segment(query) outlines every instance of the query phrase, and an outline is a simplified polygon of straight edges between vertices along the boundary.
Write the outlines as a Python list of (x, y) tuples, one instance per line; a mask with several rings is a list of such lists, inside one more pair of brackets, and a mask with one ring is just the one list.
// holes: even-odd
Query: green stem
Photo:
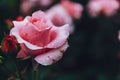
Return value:
[(33, 70), (32, 76), (32, 80), (38, 80), (39, 68), (38, 62), (37, 64), (34, 60), (34, 58), (32, 58)]
[(17, 76), (14, 72), (9, 69), (3, 64), (2, 67), (8, 72), (15, 77), (17, 77)]
[(38, 70), (34, 70), (33, 73), (32, 80), (38, 80)]
[(14, 60), (15, 63), (16, 71), (18, 75), (18, 77), (21, 79), (19, 80), (24, 80), (22, 77), (21, 73), (19, 68), (17, 59)]

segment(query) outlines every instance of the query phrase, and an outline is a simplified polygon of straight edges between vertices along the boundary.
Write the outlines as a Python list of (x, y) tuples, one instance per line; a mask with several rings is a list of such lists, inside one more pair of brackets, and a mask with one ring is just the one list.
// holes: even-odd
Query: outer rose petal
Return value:
[(28, 18), (31, 18), (28, 16), (22, 21), (13, 21), (14, 27), (18, 27), (18, 28), (27, 24), (28, 20)]
[(52, 50), (48, 52), (37, 56), (34, 58), (37, 62), (43, 65), (48, 66), (46, 65), (51, 65), (51, 64), (56, 62), (57, 61), (62, 58), (63, 53), (62, 53), (58, 50)]
[(59, 51), (64, 52), (66, 51), (69, 46), (67, 41), (64, 45), (58, 48)]
[(57, 48), (64, 44), (66, 41), (69, 35), (70, 29), (69, 25), (67, 23), (66, 25), (59, 27), (55, 27), (50, 30), (53, 30), (56, 34), (55, 40), (54, 38), (49, 44), (44, 47), (47, 48)]
[(21, 44), (20, 43), (21, 49), (17, 55), (17, 58), (27, 58), (29, 56), (27, 50), (27, 48), (23, 45), (25, 44)]

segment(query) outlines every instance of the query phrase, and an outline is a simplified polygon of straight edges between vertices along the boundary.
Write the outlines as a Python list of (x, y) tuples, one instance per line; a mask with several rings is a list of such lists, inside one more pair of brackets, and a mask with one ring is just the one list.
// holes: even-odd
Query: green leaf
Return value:
[(0, 58), (0, 64), (2, 64), (4, 59), (1, 55)]

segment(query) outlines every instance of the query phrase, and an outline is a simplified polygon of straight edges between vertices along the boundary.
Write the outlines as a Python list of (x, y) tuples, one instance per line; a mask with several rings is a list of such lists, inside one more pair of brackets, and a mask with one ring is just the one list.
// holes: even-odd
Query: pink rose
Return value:
[(33, 8), (35, 7), (36, 3), (37, 0), (21, 0), (20, 8), (20, 12), (24, 15), (30, 14), (31, 13)]
[(26, 15), (31, 14), (34, 10), (39, 9), (43, 9), (44, 11), (44, 9), (52, 4), (54, 0), (21, 0), (20, 8), (20, 12), (24, 15)]
[(45, 7), (50, 5), (51, 3), (52, 5), (53, 0), (38, 0), (38, 1), (40, 5)]
[(118, 31), (118, 38), (120, 41), (120, 31)]
[(48, 10), (46, 12), (47, 17), (49, 17), (50, 18), (52, 23), (57, 26), (59, 26), (57, 27), (61, 26), (65, 24), (69, 24), (70, 26), (70, 32), (72, 33), (74, 31), (74, 27), (73, 20), (75, 19), (79, 19), (81, 17), (83, 9), (82, 5), (77, 3), (65, 0), (66, 1), (63, 1), (59, 4), (57, 4)]
[(67, 11), (72, 18), (77, 19), (81, 18), (83, 10), (83, 6), (81, 4), (67, 0), (62, 0), (61, 3), (61, 4)]
[(97, 16), (102, 13), (103, 14), (107, 16), (111, 16), (115, 14), (119, 8), (119, 2), (116, 0), (109, 0), (111, 1), (107, 0), (91, 0), (88, 4), (88, 11), (91, 15), (92, 16), (94, 17)]
[(21, 47), (21, 49), (18, 54), (17, 57), (18, 58), (26, 58), (30, 56), (33, 56), (35, 60), (39, 63), (43, 65), (49, 65), (59, 60), (62, 56), (64, 51), (67, 49), (68, 45), (67, 41), (69, 34), (69, 26), (70, 25), (66, 24), (60, 27), (57, 27), (52, 24), (51, 23), (51, 22), (45, 15), (42, 11), (37, 11), (33, 13), (32, 16), (28, 16), (22, 21), (13, 21), (15, 27), (11, 30), (10, 35), (14, 35), (17, 39), (18, 43), (20, 43)]
[(58, 27), (62, 26), (66, 24), (69, 24), (71, 29), (69, 30), (72, 31), (73, 31), (73, 27), (74, 29), (72, 18), (64, 8), (64, 7), (58, 4), (59, 5), (56, 5), (51, 8), (47, 11), (46, 10), (46, 15), (49, 19), (50, 17), (50, 19), (52, 23), (53, 24)]

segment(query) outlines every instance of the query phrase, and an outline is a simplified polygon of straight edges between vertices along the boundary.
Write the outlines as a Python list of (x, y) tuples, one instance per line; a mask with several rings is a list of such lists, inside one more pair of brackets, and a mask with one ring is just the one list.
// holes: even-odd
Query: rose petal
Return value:
[(33, 13), (31, 18), (29, 20), (34, 26), (35, 24), (35, 28), (39, 31), (46, 30), (44, 29), (49, 29), (51, 27), (51, 23), (49, 19), (49, 18), (46, 17), (44, 11), (43, 13), (40, 9), (39, 11), (37, 11)]
[[(55, 27), (50, 30), (52, 30), (56, 33), (56, 35), (55, 39), (54, 39), (46, 46), (44, 47), (49, 48), (57, 48), (64, 44), (66, 41), (68, 37), (70, 32), (70, 28), (68, 24), (65, 25), (60, 27)], [(52, 32), (53, 31), (51, 31), (51, 32)]]
[(57, 49), (63, 53), (67, 50), (67, 49), (69, 46), (67, 41), (64, 45)]
[(60, 59), (62, 58), (63, 53), (59, 52), (61, 51), (56, 50), (52, 50), (48, 52), (37, 56), (37, 57), (34, 58), (37, 62), (41, 64), (46, 66), (49, 65), (53, 64), (54, 63)]
[(41, 11), (40, 10), (35, 12), (32, 14), (32, 17), (28, 17), (27, 20), (28, 22), (26, 24), (20, 26), (20, 24), (19, 25), (19, 21), (17, 25), (14, 26), (19, 26), (21, 27), (19, 27), (18, 31), (21, 37), (21, 38), (30, 43), (34, 45), (41, 46), (43, 47), (44, 45), (49, 44), (47, 43), (51, 40), (49, 40), (50, 36), (49, 38), (50, 35), (49, 34), (50, 28), (51, 30), (52, 25), (50, 25), (48, 21), (50, 21), (45, 18), (45, 14)]
[(17, 28), (13, 28), (12, 30), (11, 28), (10, 35), (11, 35), (15, 36), (19, 44), (20, 43), (24, 43), (29, 49), (34, 50), (41, 49), (44, 48), (39, 46), (39, 48), (37, 45), (33, 45), (26, 41), (21, 38), (18, 32)]
[(23, 21), (13, 21), (14, 27), (19, 27), (23, 26), (27, 24), (28, 20), (30, 17), (31, 16), (27, 16)]
[(17, 58), (25, 58), (29, 56), (26, 48), (24, 45), (25, 44), (20, 44), (21, 48), (21, 49), (17, 55)]
[(45, 18), (45, 15), (43, 11), (39, 10), (39, 11), (34, 12), (32, 15), (33, 18), (42, 19), (44, 16)]

